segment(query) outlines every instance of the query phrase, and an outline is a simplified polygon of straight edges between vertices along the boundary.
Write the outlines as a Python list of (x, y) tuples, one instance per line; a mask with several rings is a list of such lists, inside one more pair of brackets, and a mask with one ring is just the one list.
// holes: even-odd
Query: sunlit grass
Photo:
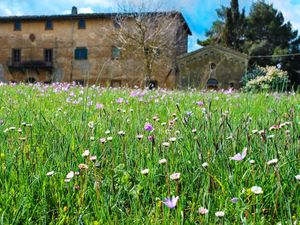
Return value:
[[(255, 94), (211, 92), (148, 91), (120, 89), (83, 88), (65, 84), (55, 84), (51, 86), (36, 85), (0, 86), (0, 185), (1, 189), (0, 202), (0, 224), (277, 224), (292, 224), (300, 220), (300, 180), (296, 177), (300, 172), (300, 133), (299, 120), (300, 96), (296, 94)], [(172, 202), (166, 202), (166, 198), (171, 198)], [(246, 155), (241, 154), (247, 148)], [(238, 160), (230, 160), (231, 156)]]

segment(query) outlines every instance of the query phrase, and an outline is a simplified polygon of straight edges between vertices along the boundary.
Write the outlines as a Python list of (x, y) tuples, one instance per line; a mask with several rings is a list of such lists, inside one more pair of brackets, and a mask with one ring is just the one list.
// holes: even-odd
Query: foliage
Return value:
[[(296, 53), (300, 53), (300, 38), (297, 30), (293, 30), (291, 22), (285, 22), (283, 15), (280, 11), (274, 8), (273, 5), (263, 1), (256, 1), (252, 3), (249, 15), (245, 16), (244, 11), (240, 14), (238, 12), (238, 0), (232, 0), (230, 9), (222, 6), (217, 11), (218, 18), (213, 24), (209, 32), (206, 32), (207, 40), (197, 42), (204, 46), (216, 43), (239, 50), (240, 51), (251, 56), (249, 66), (252, 67), (255, 65), (263, 66), (281, 64), (283, 69), (288, 71), (292, 84), (296, 83), (300, 83), (299, 76), (296, 71), (300, 71), (299, 56), (280, 57), (277, 55), (283, 55)], [(235, 18), (240, 18), (239, 22), (234, 22)]]
[(244, 90), (249, 91), (259, 91), (263, 90), (268, 91), (284, 91), (287, 89), (289, 82), (288, 75), (286, 71), (283, 71), (273, 66), (268, 66), (264, 68), (262, 67), (257, 67), (252, 70), (248, 73), (247, 73), (243, 79), (243, 84), (244, 82), (246, 83), (244, 89)]
[(247, 71), (247, 72), (242, 78), (242, 80), (243, 86), (247, 86), (246, 85), (249, 81), (261, 76), (265, 76), (266, 75), (265, 71), (262, 67), (256, 66), (255, 67)]
[(187, 224), (291, 224), (300, 219), (300, 191), (299, 170), (300, 166), (299, 140), (300, 94), (248, 94), (231, 91), (225, 92), (183, 92), (160, 90), (155, 91), (120, 89), (106, 89), (93, 86), (89, 88), (67, 84), (39, 85), (12, 85), (0, 86), (0, 185), (1, 189), (0, 202), (0, 224)]
[(206, 32), (207, 39), (203, 41), (198, 40), (198, 44), (204, 46), (215, 44), (221, 44), (228, 47), (235, 49), (240, 50), (240, 45), (242, 44), (243, 40), (245, 24), (245, 10), (243, 10), (241, 14), (239, 10), (239, 5), (237, 0), (231, 0), (231, 7), (227, 7), (223, 6), (216, 10), (218, 18), (213, 24), (210, 30)]

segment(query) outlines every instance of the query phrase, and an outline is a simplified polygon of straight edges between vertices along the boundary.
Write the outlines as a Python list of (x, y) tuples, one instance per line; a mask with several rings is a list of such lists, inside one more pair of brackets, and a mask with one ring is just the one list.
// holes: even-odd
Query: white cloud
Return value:
[(296, 29), (300, 31), (300, 16), (299, 18), (300, 12), (300, 2), (296, 3), (296, 1), (290, 0), (284, 0), (286, 1), (280, 0), (269, 0), (269, 3), (273, 3), (274, 7), (275, 8), (282, 12), (286, 22), (289, 21), (292, 23), (293, 27), (293, 29)]
[(78, 13), (93, 13), (93, 10), (91, 8), (87, 7), (88, 8), (80, 8), (78, 9)]

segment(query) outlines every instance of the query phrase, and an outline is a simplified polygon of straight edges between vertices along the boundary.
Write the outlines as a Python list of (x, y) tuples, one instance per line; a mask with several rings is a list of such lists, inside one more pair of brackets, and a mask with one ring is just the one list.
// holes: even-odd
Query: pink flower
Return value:
[(144, 127), (144, 129), (148, 131), (152, 131), (153, 130), (153, 126), (149, 123), (146, 123)]
[(163, 200), (163, 202), (167, 207), (171, 209), (176, 207), (178, 199), (179, 199), (179, 196), (175, 197), (174, 196), (171, 198), (166, 198), (164, 202)]
[(103, 104), (97, 103), (96, 105), (96, 109), (101, 109), (105, 106)]
[(170, 177), (171, 180), (179, 180), (180, 179), (180, 175), (182, 174), (178, 173), (173, 173), (175, 174), (171, 174)]
[(246, 156), (247, 152), (247, 148), (244, 148), (242, 154), (239, 153), (232, 157), (230, 157), (230, 159), (235, 161), (239, 161), (243, 160)]
[(209, 211), (209, 210), (203, 207), (202, 207), (198, 209), (199, 214), (204, 215), (206, 215)]

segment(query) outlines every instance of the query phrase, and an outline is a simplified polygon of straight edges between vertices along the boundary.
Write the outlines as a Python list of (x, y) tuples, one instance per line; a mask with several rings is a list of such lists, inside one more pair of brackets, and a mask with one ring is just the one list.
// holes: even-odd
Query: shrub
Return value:
[(244, 89), (246, 91), (285, 91), (287, 88), (289, 81), (287, 72), (279, 69), (274, 66), (269, 66), (265, 67), (258, 67), (246, 74), (243, 79), (243, 83), (245, 80)]

